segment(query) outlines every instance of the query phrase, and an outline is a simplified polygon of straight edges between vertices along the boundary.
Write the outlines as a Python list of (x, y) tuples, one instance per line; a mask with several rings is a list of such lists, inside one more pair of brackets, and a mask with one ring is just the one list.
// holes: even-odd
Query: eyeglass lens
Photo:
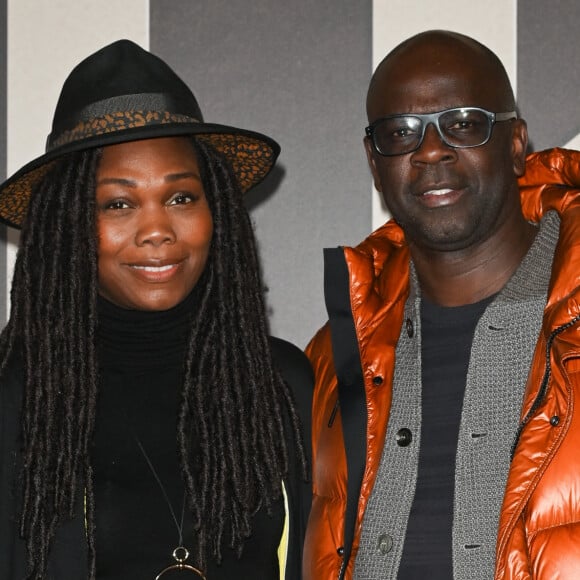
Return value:
[(373, 133), (375, 145), (380, 153), (384, 155), (398, 155), (410, 152), (418, 148), (422, 141), (425, 130), (425, 125), (432, 122), (437, 124), (440, 135), (447, 145), (460, 148), (480, 146), (490, 138), (492, 121), (485, 111), (476, 109), (453, 109), (432, 115), (404, 116), (387, 117), (374, 126)]

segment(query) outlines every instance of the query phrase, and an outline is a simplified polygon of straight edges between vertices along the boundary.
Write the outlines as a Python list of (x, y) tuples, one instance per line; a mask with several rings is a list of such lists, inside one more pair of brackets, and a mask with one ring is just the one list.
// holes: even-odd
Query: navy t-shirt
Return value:
[(452, 537), (455, 466), (459, 429), (472, 341), (477, 322), (494, 296), (477, 303), (455, 307), (443, 307), (423, 299), (421, 309), (422, 411), (421, 438), (417, 484), (407, 528), (403, 553), (397, 580), (415, 580), (420, 577), (432, 580), (449, 580), (453, 578), (452, 557)]

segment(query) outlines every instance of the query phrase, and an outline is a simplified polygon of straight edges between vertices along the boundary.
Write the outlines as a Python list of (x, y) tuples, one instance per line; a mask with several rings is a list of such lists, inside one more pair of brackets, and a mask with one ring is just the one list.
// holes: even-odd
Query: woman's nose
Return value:
[(135, 238), (137, 246), (148, 244), (158, 246), (166, 243), (173, 244), (176, 240), (176, 234), (171, 221), (170, 217), (167, 213), (166, 208), (162, 208), (154, 210), (142, 210)]

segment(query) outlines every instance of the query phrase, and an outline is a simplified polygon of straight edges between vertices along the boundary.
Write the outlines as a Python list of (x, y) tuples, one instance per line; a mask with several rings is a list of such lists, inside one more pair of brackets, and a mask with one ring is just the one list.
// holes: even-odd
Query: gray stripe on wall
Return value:
[(580, 3), (576, 0), (554, 0), (548, 3), (543, 0), (518, 0), (518, 101), (522, 115), (528, 122), (530, 137), (534, 150), (563, 145), (580, 133), (580, 108), (578, 104), (578, 90), (580, 86), (580, 69), (577, 65), (580, 60), (580, 44), (577, 25), (580, 21)]
[[(7, 0), (0, 0), (0, 116), (0, 182), (6, 178), (7, 162), (7, 48)], [(3, 327), (6, 321), (7, 288), (6, 245), (6, 227), (0, 224), (0, 281), (0, 327)]]
[(268, 295), (272, 332), (303, 346), (326, 318), (323, 296), (322, 248), (342, 244), (356, 244), (371, 231), (371, 181), (362, 144), (365, 122), (364, 100), (372, 68), (371, 51), (372, 2), (345, 0), (255, 0), (251, 2), (232, 2), (228, 0), (174, 0), (170, 6), (161, 0), (150, 0), (150, 48), (173, 66), (195, 92), (206, 120), (239, 126), (267, 133), (280, 142), (282, 149), (279, 166), (263, 186), (249, 195), (248, 202), (256, 227)]

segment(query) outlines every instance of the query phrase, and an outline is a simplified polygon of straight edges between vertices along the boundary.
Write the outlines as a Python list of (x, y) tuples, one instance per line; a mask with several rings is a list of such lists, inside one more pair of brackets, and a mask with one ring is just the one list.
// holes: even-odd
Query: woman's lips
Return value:
[(180, 270), (181, 262), (157, 265), (147, 264), (128, 264), (128, 266), (137, 277), (142, 280), (149, 283), (162, 283), (170, 281), (178, 272)]
[(130, 267), (140, 270), (143, 270), (153, 272), (160, 272), (164, 271), (169, 270), (177, 264), (167, 264), (169, 265), (159, 266), (144, 266), (134, 265)]

